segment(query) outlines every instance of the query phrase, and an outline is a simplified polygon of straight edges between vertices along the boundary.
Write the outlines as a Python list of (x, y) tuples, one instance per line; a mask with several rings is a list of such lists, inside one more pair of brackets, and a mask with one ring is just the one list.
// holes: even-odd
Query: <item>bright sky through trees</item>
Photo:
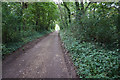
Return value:
[(63, 2), (62, 0), (52, 0), (57, 4)]
[(57, 23), (55, 26), (55, 31), (59, 31), (60, 29), (59, 25)]

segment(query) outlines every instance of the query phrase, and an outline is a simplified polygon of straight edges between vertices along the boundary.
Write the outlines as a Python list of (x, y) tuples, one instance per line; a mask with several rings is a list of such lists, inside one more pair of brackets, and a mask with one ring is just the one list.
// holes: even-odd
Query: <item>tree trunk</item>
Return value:
[(118, 15), (118, 23), (117, 27), (118, 33), (118, 39), (119, 49), (120, 47), (120, 2), (119, 2)]
[(68, 27), (68, 23), (66, 13), (66, 11), (64, 7), (64, 11), (65, 15), (64, 13), (65, 18), (65, 22), (67, 27)]
[(80, 18), (79, 17), (80, 7), (79, 9), (79, 4), (78, 0), (74, 0), (77, 2), (75, 2), (76, 8), (76, 20), (77, 22)]
[(63, 14), (60, 4), (58, 4), (58, 7), (60, 11), (60, 16), (64, 26), (66, 26), (63, 19)]
[(63, 2), (64, 5), (67, 10), (69, 19), (69, 23), (71, 23), (71, 14), (70, 10), (67, 5), (66, 2)]
[(24, 12), (23, 12), (26, 7), (27, 9), (28, 5), (28, 4), (24, 2), (22, 2), (22, 18), (23, 26), (23, 30), (25, 30), (25, 19), (24, 21), (23, 16)]

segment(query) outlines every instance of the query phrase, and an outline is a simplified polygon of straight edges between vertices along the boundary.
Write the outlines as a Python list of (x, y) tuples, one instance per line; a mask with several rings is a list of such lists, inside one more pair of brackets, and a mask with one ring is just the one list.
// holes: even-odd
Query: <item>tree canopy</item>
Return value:
[(60, 3), (50, 2), (2, 2), (2, 34), (3, 44), (2, 42), (3, 48), (3, 55), (11, 52), (14, 51), (20, 47), (24, 44), (32, 40), (40, 37), (44, 35), (53, 31), (56, 24), (57, 23), (60, 27), (60, 37), (64, 44), (66, 49), (70, 52), (70, 56), (73, 60), (74, 64), (77, 68), (77, 74), (78, 74), (80, 78), (120, 78), (120, 53), (120, 2), (94, 2), (90, 0), (90, 2), (85, 2), (84, 4), (83, 0), (75, 0), (75, 2), (66, 2), (63, 0), (64, 1)]

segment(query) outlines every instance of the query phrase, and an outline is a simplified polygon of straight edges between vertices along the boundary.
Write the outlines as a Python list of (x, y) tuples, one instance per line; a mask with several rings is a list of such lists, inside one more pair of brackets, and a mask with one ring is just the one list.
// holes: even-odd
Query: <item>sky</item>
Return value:
[[(74, 2), (76, 0), (52, 0), (56, 3), (60, 3), (64, 1), (69, 2)], [(83, 0), (83, 4), (85, 1), (88, 2), (90, 1), (88, 0), (84, 0)], [(81, 1), (79, 0), (78, 0), (79, 2)]]
[(61, 0), (52, 0), (57, 4), (62, 2), (62, 0)]

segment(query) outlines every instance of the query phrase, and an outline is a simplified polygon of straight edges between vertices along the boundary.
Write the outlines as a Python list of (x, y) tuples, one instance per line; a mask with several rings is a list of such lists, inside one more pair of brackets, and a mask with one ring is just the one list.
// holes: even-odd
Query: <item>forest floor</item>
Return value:
[[(24, 49), (24, 51), (18, 50), (12, 55), (8, 56), (3, 61), (2, 69), (3, 67), (2, 76), (4, 78), (76, 78), (76, 72), (74, 67), (70, 59), (66, 60), (65, 53), (64, 53), (62, 48), (61, 45), (60, 37), (58, 35), (59, 32), (56, 31), (56, 32), (51, 33), (47, 36), (42, 38), (42, 40), (38, 40), (38, 41), (39, 42), (35, 43), (26, 44), (26, 46), (33, 46), (29, 49)], [(32, 44), (36, 44), (34, 46), (30, 45)]]

